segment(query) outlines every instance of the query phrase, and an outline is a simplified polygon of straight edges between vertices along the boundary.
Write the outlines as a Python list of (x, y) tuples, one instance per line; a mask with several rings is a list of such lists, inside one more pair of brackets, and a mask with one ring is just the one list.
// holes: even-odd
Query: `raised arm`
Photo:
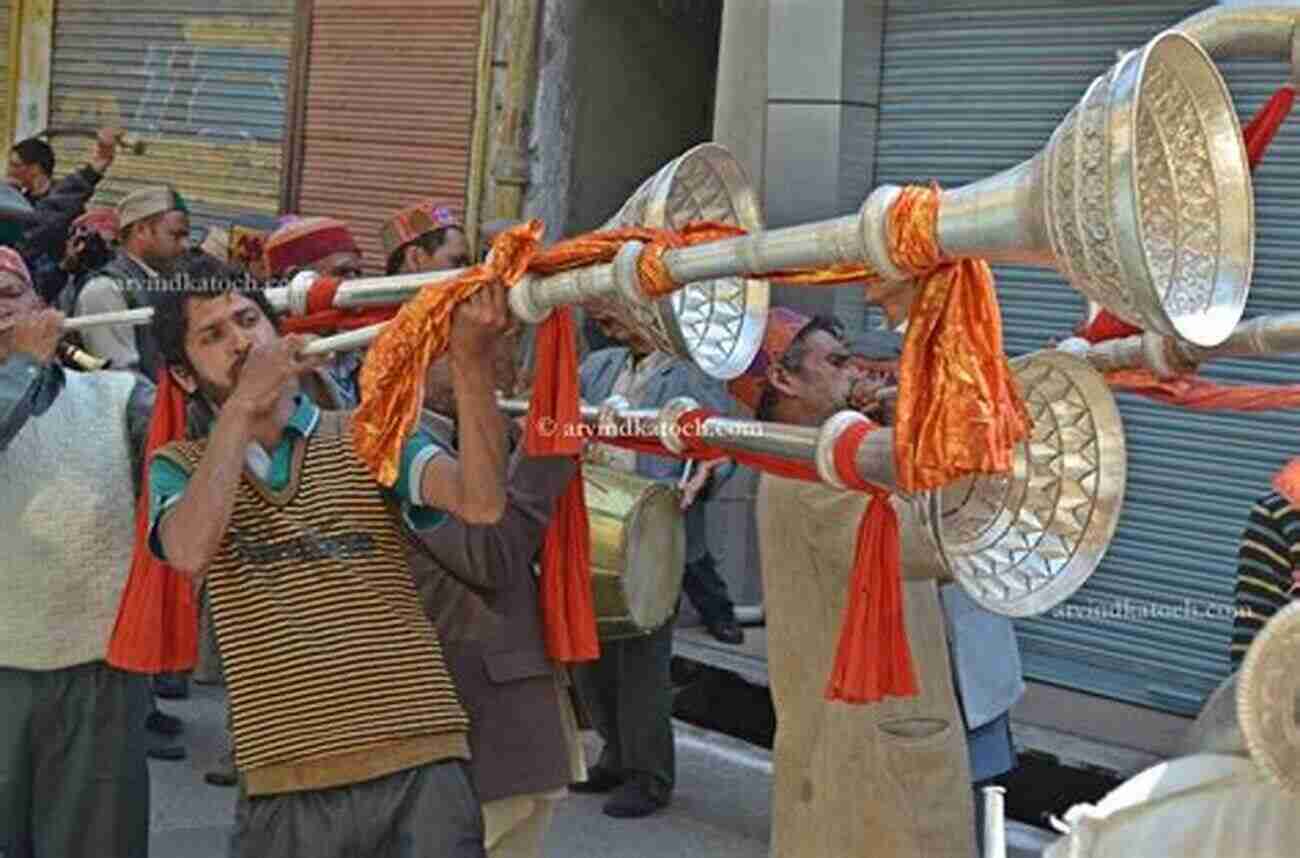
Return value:
[(458, 412), (459, 459), (436, 455), (427, 464), (422, 474), (421, 496), (426, 506), (442, 509), (470, 524), (494, 524), (500, 521), (506, 506), (504, 483), (506, 458), (506, 426), (496, 400), (494, 363), (496, 339), (504, 334), (509, 320), (504, 287), (497, 283), (483, 289), (458, 307), (453, 318), (450, 346), (452, 377)]
[(0, 334), (0, 452), (5, 449), (30, 418), (39, 415), (49, 403), (42, 401), (45, 386), (52, 384), (50, 364), (61, 336), (62, 314), (52, 310), (47, 310), (19, 317), (11, 328)]

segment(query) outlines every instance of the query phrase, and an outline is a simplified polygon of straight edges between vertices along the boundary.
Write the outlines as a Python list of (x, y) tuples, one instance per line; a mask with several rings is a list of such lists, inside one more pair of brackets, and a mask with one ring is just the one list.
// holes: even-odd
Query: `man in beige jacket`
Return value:
[[(786, 858), (856, 855), (940, 858), (971, 858), (976, 852), (973, 796), (965, 735), (953, 681), (938, 590), (941, 562), (922, 540), (905, 504), (896, 500), (904, 535), (902, 592), (908, 638), (920, 694), (861, 706), (827, 701), (823, 693), (832, 668), (853, 569), (856, 534), (870, 496), (765, 474), (759, 484), (757, 511), (767, 625), (770, 681), (777, 718), (771, 855)], [(793, 329), (775, 317), (764, 345), (763, 376), (747, 389), (759, 420), (817, 426), (862, 393), (862, 381), (834, 325), (820, 319)], [(745, 383), (730, 388), (745, 400)]]

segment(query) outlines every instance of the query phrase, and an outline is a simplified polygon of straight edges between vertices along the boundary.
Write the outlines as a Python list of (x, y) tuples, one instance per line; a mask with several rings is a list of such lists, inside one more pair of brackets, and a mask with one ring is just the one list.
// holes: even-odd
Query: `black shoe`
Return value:
[(742, 629), (734, 619), (724, 619), (708, 623), (706, 627), (709, 633), (720, 642), (732, 645), (742, 644), (744, 640), (744, 634)]
[(615, 818), (638, 818), (648, 816), (667, 806), (669, 802), (667, 795), (656, 795), (649, 785), (652, 780), (645, 776), (638, 776), (629, 780), (620, 787), (603, 806), (603, 812), (608, 816)]
[(188, 678), (182, 674), (159, 674), (154, 677), (153, 682), (154, 693), (157, 697), (165, 699), (186, 699), (190, 695)]
[(154, 710), (146, 717), (145, 726), (147, 730), (162, 735), (172, 737), (180, 735), (184, 729), (183, 723), (179, 718), (165, 714), (158, 710)]
[(207, 772), (204, 777), (206, 783), (214, 786), (225, 787), (232, 787), (236, 785), (238, 781), (237, 773), (233, 770), (220, 769)]
[(588, 778), (584, 781), (571, 784), (569, 788), (572, 792), (585, 794), (606, 793), (623, 784), (627, 778), (622, 774), (603, 767), (598, 764), (588, 768)]
[(185, 759), (187, 755), (185, 747), (177, 745), (170, 745), (168, 746), (162, 746), (150, 747), (146, 753), (148, 758), (167, 761), (177, 761)]

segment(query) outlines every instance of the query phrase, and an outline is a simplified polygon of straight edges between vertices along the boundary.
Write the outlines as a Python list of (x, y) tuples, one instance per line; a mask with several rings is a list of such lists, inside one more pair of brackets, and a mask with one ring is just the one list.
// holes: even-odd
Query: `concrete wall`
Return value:
[[(766, 141), (764, 179), (766, 212), (769, 225), (778, 227), (855, 212), (872, 189), (879, 100), (880, 68), (885, 0), (779, 0), (770, 5), (768, 16)], [(780, 286), (774, 290), (774, 302), (806, 312), (834, 313), (853, 329), (865, 325), (866, 309), (859, 289), (814, 290)]]
[[(617, 211), (643, 180), (685, 150), (710, 138), (718, 46), (717, 17), (712, 25), (680, 14), (667, 14), (654, 2), (612, 3), (601, 0), (588, 0), (581, 5), (576, 33), (577, 43), (576, 129), (567, 223), (569, 235), (597, 227)], [(718, 3), (699, 4), (716, 9)]]

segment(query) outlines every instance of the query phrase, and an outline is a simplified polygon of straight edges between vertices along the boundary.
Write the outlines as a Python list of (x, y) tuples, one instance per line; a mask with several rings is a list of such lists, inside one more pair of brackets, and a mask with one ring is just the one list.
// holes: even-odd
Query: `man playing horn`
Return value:
[[(920, 693), (861, 705), (826, 701), (823, 693), (836, 658), (837, 636), (847, 608), (858, 530), (871, 495), (765, 474), (760, 478), (757, 511), (767, 625), (770, 680), (777, 717), (772, 848), (773, 856), (872, 855), (970, 856), (977, 846), (971, 767), (938, 582), (948, 574), (905, 502), (891, 498), (902, 519), (902, 596), (906, 635)], [(854, 401), (871, 400), (833, 321), (804, 318), (779, 308), (771, 315), (762, 351), (749, 371), (730, 385), (732, 392), (755, 408), (758, 419), (816, 427)]]
[(191, 396), (202, 396), (217, 406), (217, 419), (205, 439), (169, 444), (156, 454), (149, 469), (152, 549), (158, 558), (206, 585), (230, 696), (236, 763), (242, 778), (232, 852), (243, 856), (311, 855), (326, 858), (400, 853), (457, 856), (483, 856), (482, 811), (466, 770), (468, 721), (445, 664), (437, 634), (425, 616), (407, 570), (404, 538), (391, 507), (396, 504), (415, 526), (432, 527), (445, 512), (477, 525), (499, 522), (504, 508), (504, 428), (492, 388), (492, 347), (506, 320), (504, 288), (497, 283), (477, 294), (455, 311), (450, 344), (458, 402), (461, 458), (456, 461), (426, 433), (417, 432), (404, 444), (397, 482), (381, 493), (354, 450), (348, 412), (323, 412), (299, 390), (298, 377), (323, 361), (302, 356), (303, 337), (279, 337), (260, 295), (203, 288), (160, 295), (152, 325), (172, 380)]
[(0, 563), (0, 839), (0, 854), (16, 856), (75, 858), (106, 855), (143, 856), (148, 854), (150, 797), (144, 725), (151, 703), (148, 679), (107, 665), (107, 644), (131, 562), (134, 510), (126, 490), (138, 476), (137, 456), (147, 430), (154, 386), (134, 375), (120, 372), (66, 373), (54, 359), (64, 316), (43, 306), (20, 255), (10, 248), (0, 248), (0, 503), (5, 515), (4, 550)]
[[(618, 818), (644, 817), (668, 805), (675, 782), (675, 754), (671, 718), (672, 702), (670, 666), (674, 620), (670, 619), (659, 629), (640, 637), (602, 642), (599, 662), (578, 665), (574, 671), (577, 687), (604, 745), (599, 761), (590, 768), (587, 779), (572, 786), (576, 792), (616, 792), (604, 806), (605, 814)], [(706, 378), (693, 364), (657, 350), (643, 333), (630, 327), (606, 307), (596, 306), (590, 312), (620, 346), (590, 353), (581, 365), (581, 397), (588, 403), (603, 402), (612, 395), (624, 396), (634, 408), (657, 408), (677, 397), (688, 396), (721, 413), (733, 411), (721, 386)], [(682, 586), (713, 636), (728, 644), (744, 641), (732, 603), (709, 550), (703, 499), (712, 476), (714, 463), (697, 471), (685, 485), (687, 565)], [(683, 463), (594, 443), (592, 455), (600, 464), (653, 479), (680, 479)]]
[[(557, 501), (576, 472), (576, 461), (565, 457), (525, 456), (517, 427), (511, 423), (510, 442), (514, 449), (507, 478), (507, 505), (501, 522), (491, 526), (470, 525), (450, 516), (432, 529), (413, 532), (419, 541), (410, 554), (410, 568), (426, 612), (438, 630), (448, 664), (470, 717), (471, 775), (483, 807), (486, 851), (490, 858), (539, 856), (558, 800), (566, 796), (568, 784), (584, 776), (585, 767), (565, 671), (548, 658), (543, 640), (537, 583), (532, 569)], [(425, 411), (421, 423), (447, 448), (455, 451), (457, 405), (447, 356), (438, 359), (428, 374), (426, 401), (441, 413)], [(508, 395), (515, 392), (513, 342), (502, 338), (496, 387)]]
[[(265, 264), (270, 276), (287, 281), (300, 272), (310, 271), (322, 276), (345, 280), (363, 277), (362, 253), (346, 222), (328, 217), (287, 218), (266, 240), (264, 247)], [(352, 408), (361, 402), (360, 375), (364, 352), (349, 350), (337, 354), (325, 367)]]

